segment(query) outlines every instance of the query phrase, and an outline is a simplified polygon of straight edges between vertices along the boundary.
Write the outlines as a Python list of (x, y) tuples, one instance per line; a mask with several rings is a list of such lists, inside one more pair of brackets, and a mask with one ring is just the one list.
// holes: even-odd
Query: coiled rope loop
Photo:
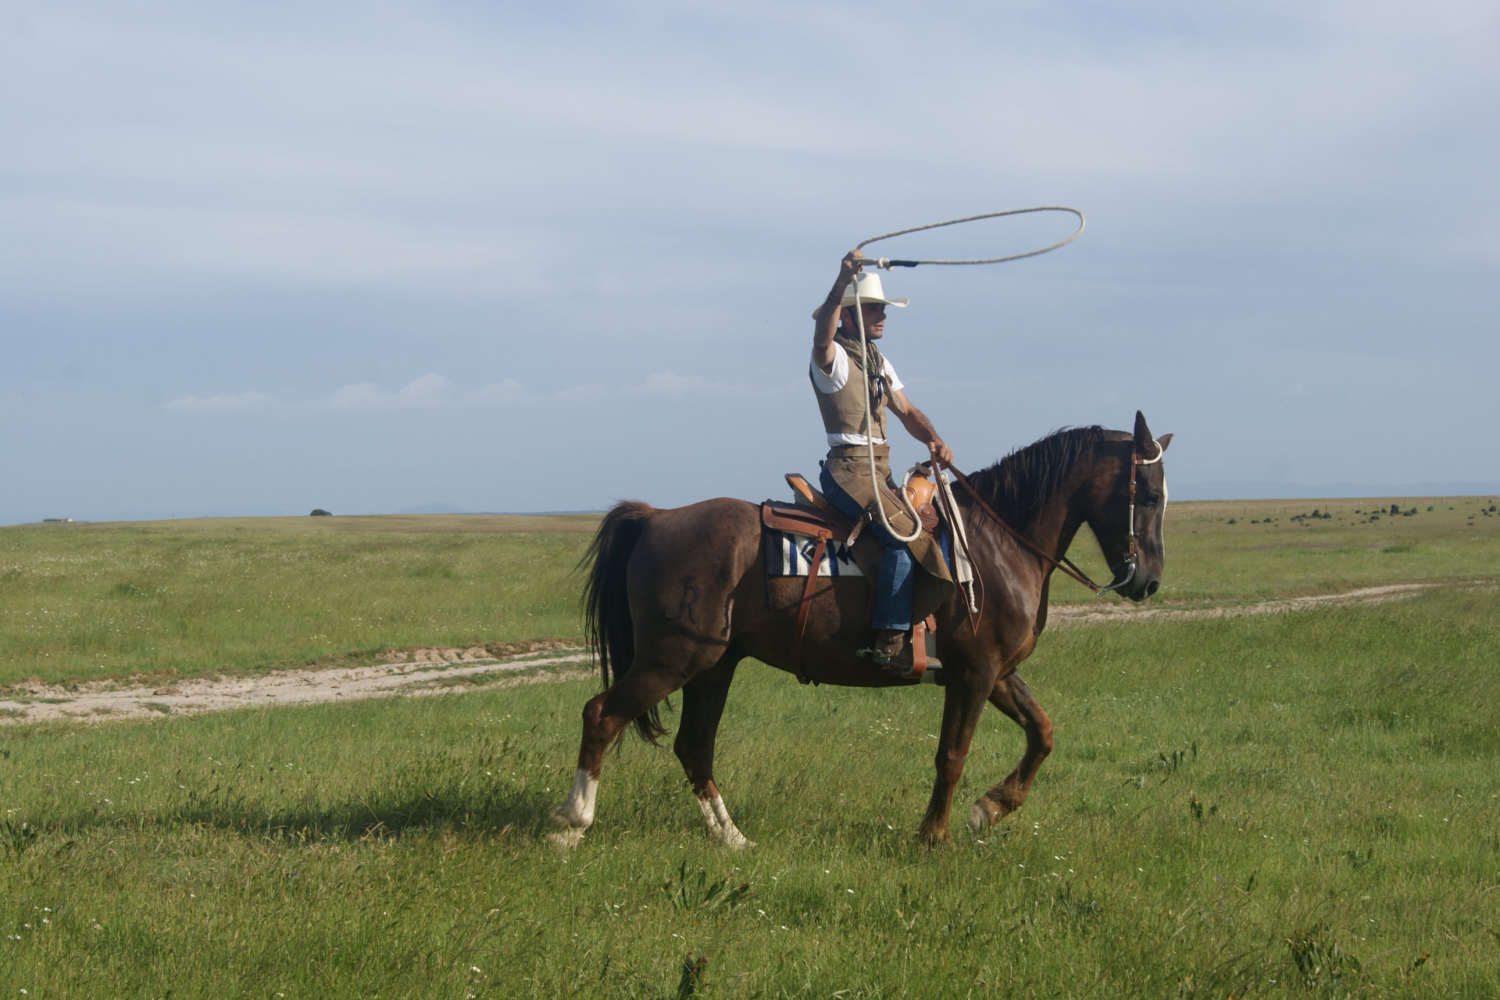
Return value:
[[(869, 244), (903, 235), (987, 219), (1046, 212), (1065, 212), (1076, 216), (1078, 223), (1076, 230), (1066, 238), (1049, 246), (1019, 254), (991, 258), (914, 260), (907, 259), (869, 258), (861, 263), (889, 270), (893, 267), (915, 267), (919, 265), (974, 265), (1002, 263), (1040, 255), (1062, 247), (1076, 239), (1083, 231), (1086, 222), (1081, 211), (1067, 206), (1040, 206), (987, 213), (913, 227), (868, 238), (855, 247), (859, 251)], [(899, 543), (908, 544), (922, 533), (920, 518), (901, 489), (895, 491), (901, 506), (915, 522), (914, 531), (909, 536), (898, 533), (891, 524), (881, 501), (881, 485), (878, 481), (872, 433), (873, 422), (868, 390), (865, 394), (865, 431), (870, 481), (875, 500), (874, 511), (882, 527)], [(855, 284), (854, 307), (862, 348), (867, 351), (868, 339), (864, 324), (856, 277)]]
[(1078, 219), (1078, 225), (1074, 232), (1064, 239), (1048, 246), (1022, 253), (999, 257), (975, 259), (932, 259), (928, 260), (872, 258), (866, 263), (888, 270), (894, 267), (915, 267), (919, 265), (976, 265), (1002, 263), (1040, 255), (1067, 245), (1081, 235), (1085, 227), (1085, 217), (1081, 211), (1067, 206), (1039, 206), (1027, 208), (993, 212), (923, 225), (871, 237), (858, 244), (855, 249), (862, 251), (864, 247), (870, 244), (903, 235), (987, 219), (1035, 213), (1058, 212), (1070, 213)]

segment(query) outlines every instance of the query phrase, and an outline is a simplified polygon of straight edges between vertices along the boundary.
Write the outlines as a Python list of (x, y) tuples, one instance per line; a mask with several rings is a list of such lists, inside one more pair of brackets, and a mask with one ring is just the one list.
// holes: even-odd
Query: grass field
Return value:
[[(1418, 514), (1367, 520), (1376, 502), (1334, 502), (1332, 520), (1290, 520), (1323, 505), (1173, 505), (1166, 596), (1182, 608), (1417, 579), (1454, 584), (1395, 604), (1230, 619), (1125, 623), (1048, 632), (1023, 672), (1056, 726), (1057, 745), (1024, 809), (979, 839), (961, 825), (966, 804), (1013, 766), (1021, 733), (995, 712), (982, 722), (955, 811), (955, 844), (927, 852), (913, 838), (930, 786), (940, 697), (932, 689), (864, 691), (801, 687), (790, 677), (747, 662), (729, 698), (716, 769), (730, 810), (757, 848), (737, 855), (710, 844), (672, 753), (631, 740), (606, 759), (597, 824), (576, 852), (560, 854), (538, 835), (571, 780), (580, 708), (595, 684), (575, 681), (422, 699), (237, 712), (93, 726), (75, 723), (0, 727), (0, 996), (425, 997), (1500, 997), (1500, 558), (1500, 519), (1473, 499), (1400, 502)], [(403, 642), (351, 629), (345, 646), (285, 643), (275, 622), (292, 596), (394, 610), (380, 626), (416, 645), (525, 637), (526, 612), (557, 635), (578, 634), (570, 569), (586, 535), (473, 524), (350, 522), (348, 528), (259, 521), (8, 529), (0, 573), (6, 657), (40, 633), (66, 651), (69, 627), (25, 634), (40, 608), (71, 608), (75, 624), (111, 601), (158, 600), (141, 637), (179, 632), (180, 670), (253, 669)], [(492, 563), (527, 574), (486, 632), (455, 607), (482, 609)], [(221, 610), (235, 592), (263, 595), (239, 628)], [(167, 591), (154, 598), (112, 593), (122, 580)], [(348, 583), (313, 554), (347, 553)], [(218, 651), (219, 628), (244, 647), (234, 659)], [(224, 620), (212, 628), (183, 620), (199, 608)], [(445, 639), (421, 631), (426, 620), (455, 622)], [(529, 566), (537, 552), (562, 555), (557, 569)], [(96, 676), (75, 665), (55, 676)]]
[[(580, 637), (577, 565), (597, 517), (432, 516), (173, 521), (130, 524), (53, 524), (0, 528), (0, 689), (27, 677), (49, 682), (95, 680), (144, 673), (183, 677), (299, 665), (361, 661), (382, 648), (436, 645), (461, 646), (529, 639)], [(1486, 579), (1500, 571), (1500, 508), (1494, 497), (1173, 504), (1167, 520), (1168, 557), (1164, 587), (1153, 606), (1193, 608), (1399, 582)], [(1098, 579), (1109, 577), (1091, 535), (1083, 531), (1071, 555)], [(1088, 591), (1060, 578), (1051, 597), (1057, 603), (1093, 601)]]
[(52, 682), (121, 677), (143, 672), (185, 676), (367, 658), (370, 652), (390, 647), (482, 643), (579, 636), (577, 584), (572, 572), (597, 522), (597, 517), (436, 516), (199, 520), (121, 524), (54, 524), (0, 528), (0, 688), (26, 677)]

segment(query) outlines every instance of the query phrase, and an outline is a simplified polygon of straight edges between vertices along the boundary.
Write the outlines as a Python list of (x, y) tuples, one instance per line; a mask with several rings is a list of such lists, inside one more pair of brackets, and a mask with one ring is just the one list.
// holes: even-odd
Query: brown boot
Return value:
[(873, 643), (870, 649), (863, 651), (876, 666), (889, 675), (901, 679), (908, 679), (913, 673), (911, 656), (903, 656), (906, 644), (906, 631), (894, 629), (876, 629)]

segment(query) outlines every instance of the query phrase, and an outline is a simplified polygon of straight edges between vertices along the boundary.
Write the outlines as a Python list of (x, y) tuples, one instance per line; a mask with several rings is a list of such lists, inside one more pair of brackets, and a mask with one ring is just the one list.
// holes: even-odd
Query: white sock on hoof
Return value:
[(734, 824), (720, 796), (715, 794), (708, 797), (696, 799), (700, 809), (704, 816), (710, 837), (733, 849), (740, 850), (747, 849), (755, 846), (753, 842), (744, 837)]
[(579, 831), (579, 835), (591, 825), (594, 818), (598, 781), (581, 768), (575, 772), (574, 782), (567, 798), (554, 811), (553, 815), (564, 824)]

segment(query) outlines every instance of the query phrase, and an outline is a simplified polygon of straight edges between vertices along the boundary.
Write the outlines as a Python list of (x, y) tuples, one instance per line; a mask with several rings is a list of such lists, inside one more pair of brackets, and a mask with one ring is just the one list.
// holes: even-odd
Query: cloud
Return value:
[(506, 378), (499, 381), (485, 385), (475, 392), (472, 397), (474, 401), (480, 404), (506, 404), (532, 402), (536, 398), (518, 381), (512, 378)]
[(362, 382), (339, 387), (322, 402), (325, 407), (337, 410), (368, 408), (375, 408), (393, 397), (383, 393), (374, 383)]
[(196, 394), (175, 398), (164, 405), (167, 410), (196, 413), (233, 413), (253, 411), (331, 410), (335, 411), (416, 409), (487, 400), (490, 387), (469, 394), (457, 393), (448, 377), (428, 372), (397, 389), (388, 390), (368, 381), (345, 384), (324, 395), (301, 401), (288, 401), (263, 392), (251, 391), (239, 393)]
[(625, 385), (607, 386), (594, 383), (579, 384), (544, 392), (536, 391), (509, 377), (474, 388), (459, 387), (448, 377), (435, 373), (425, 373), (393, 391), (368, 381), (345, 384), (324, 395), (301, 402), (288, 402), (262, 392), (190, 395), (167, 402), (166, 409), (202, 413), (227, 413), (251, 410), (387, 410), (450, 407), (476, 408), (600, 403), (613, 399), (716, 397), (743, 395), (751, 390), (747, 387), (691, 374), (685, 375), (669, 370), (651, 374), (641, 381)]
[(450, 380), (443, 376), (429, 373), (414, 380), (398, 390), (394, 397), (397, 402), (404, 405), (431, 405), (444, 402), (451, 398), (452, 392)]
[(671, 370), (651, 374), (644, 383), (624, 390), (623, 394), (635, 396), (648, 396), (678, 398), (708, 395), (739, 395), (748, 391), (746, 387), (695, 375), (681, 375)]
[(387, 391), (370, 382), (361, 382), (342, 386), (315, 406), (337, 410), (427, 408), (451, 404), (454, 400), (454, 393), (449, 378), (433, 373), (428, 373), (414, 379), (395, 391)]
[(166, 404), (166, 409), (193, 413), (222, 413), (269, 410), (279, 405), (276, 398), (263, 393), (250, 391), (236, 394), (191, 395), (174, 399)]

